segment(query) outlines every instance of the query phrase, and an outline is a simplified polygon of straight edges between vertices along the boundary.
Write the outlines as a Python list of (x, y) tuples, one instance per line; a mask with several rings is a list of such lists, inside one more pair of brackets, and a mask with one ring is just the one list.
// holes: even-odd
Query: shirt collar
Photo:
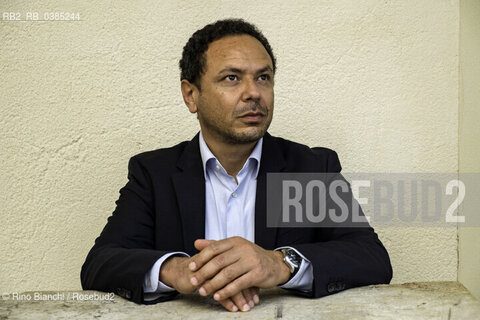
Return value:
[[(217, 159), (210, 150), (207, 145), (204, 139), (201, 130), (200, 132), (199, 139), (200, 155), (201, 153), (202, 162), (205, 178), (207, 173), (207, 163), (210, 159), (214, 159), (218, 161)], [(254, 177), (257, 178), (259, 170), (263, 143), (263, 136), (257, 143), (256, 145), (246, 162), (247, 163), (249, 159), (256, 159), (256, 165), (255, 170)]]

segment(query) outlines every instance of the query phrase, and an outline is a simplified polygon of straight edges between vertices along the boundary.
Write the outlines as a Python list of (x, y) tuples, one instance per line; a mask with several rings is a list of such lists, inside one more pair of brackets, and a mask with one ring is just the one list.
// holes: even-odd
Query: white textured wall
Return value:
[[(183, 45), (196, 29), (219, 18), (242, 17), (258, 25), (270, 40), (278, 58), (278, 72), (276, 80), (276, 110), (270, 133), (315, 146), (325, 146), (338, 150), (345, 172), (452, 172), (458, 169), (457, 143), (458, 95), (458, 47), (459, 1), (263, 1), (119, 1), (0, 1), (0, 11), (64, 11), (81, 13), (82, 22), (0, 22), (0, 178), (0, 218), (3, 226), (0, 235), (0, 291), (80, 289), (79, 272), (85, 256), (113, 210), (118, 191), (125, 184), (128, 158), (138, 152), (171, 145), (192, 137), (198, 129), (197, 119), (188, 113), (180, 95), (178, 61)], [(394, 282), (425, 280), (455, 280), (457, 276), (457, 233), (455, 229), (384, 229), (379, 232), (391, 255), (394, 269)]]
[[(460, 8), (461, 21), (460, 26), (460, 84), (459, 127), (459, 172), (480, 172), (480, 145), (479, 141), (480, 135), (480, 55), (480, 0), (462, 0)], [(458, 279), (480, 300), (480, 228), (459, 228), (459, 262)]]

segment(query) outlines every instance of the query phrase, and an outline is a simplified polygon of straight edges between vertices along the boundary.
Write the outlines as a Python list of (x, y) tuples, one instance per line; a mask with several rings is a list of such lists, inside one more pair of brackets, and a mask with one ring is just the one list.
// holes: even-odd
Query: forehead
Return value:
[(241, 69), (250, 68), (263, 68), (268, 64), (272, 69), (273, 67), (271, 59), (268, 53), (261, 43), (254, 37), (247, 35), (237, 35), (233, 36), (228, 36), (215, 41), (210, 44), (206, 52), (206, 73), (218, 71), (227, 65)]

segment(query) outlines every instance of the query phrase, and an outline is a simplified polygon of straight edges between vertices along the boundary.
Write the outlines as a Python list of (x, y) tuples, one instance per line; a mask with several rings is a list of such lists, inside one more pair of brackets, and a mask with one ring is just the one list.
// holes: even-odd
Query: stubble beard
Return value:
[(220, 139), (224, 142), (230, 144), (247, 144), (255, 142), (262, 138), (266, 132), (271, 122), (271, 118), (266, 117), (266, 122), (256, 126), (252, 126), (246, 130), (236, 131), (233, 127), (223, 126), (218, 123), (214, 120), (210, 119), (204, 119), (203, 123), (208, 130), (213, 133)]
[[(224, 121), (224, 119), (219, 118), (212, 114), (201, 115), (199, 110), (197, 115), (200, 121), (210, 133), (216, 136), (216, 138), (225, 143), (234, 145), (237, 144), (247, 144), (255, 142), (264, 136), (272, 120), (273, 107), (270, 111), (256, 101), (253, 103), (235, 111), (232, 115), (232, 125), (230, 125)], [(238, 121), (238, 117), (250, 111), (260, 111), (264, 116), (264, 122), (245, 128), (246, 129), (234, 130), (233, 122)]]

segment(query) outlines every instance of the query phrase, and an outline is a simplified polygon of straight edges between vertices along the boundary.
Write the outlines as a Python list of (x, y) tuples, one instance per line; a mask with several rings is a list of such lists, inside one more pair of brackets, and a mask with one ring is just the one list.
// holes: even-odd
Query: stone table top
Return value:
[(458, 282), (421, 282), (390, 285), (375, 285), (351, 289), (329, 296), (317, 299), (311, 299), (294, 296), (281, 289), (262, 290), (260, 294), (260, 303), (248, 312), (230, 313), (213, 300), (196, 295), (179, 296), (176, 300), (147, 306), (139, 305), (112, 294), (94, 291), (32, 292), (3, 294), (0, 300), (0, 319), (171, 319), (206, 319), (210, 320), (225, 319), (393, 319), (480, 319), (480, 303)]

